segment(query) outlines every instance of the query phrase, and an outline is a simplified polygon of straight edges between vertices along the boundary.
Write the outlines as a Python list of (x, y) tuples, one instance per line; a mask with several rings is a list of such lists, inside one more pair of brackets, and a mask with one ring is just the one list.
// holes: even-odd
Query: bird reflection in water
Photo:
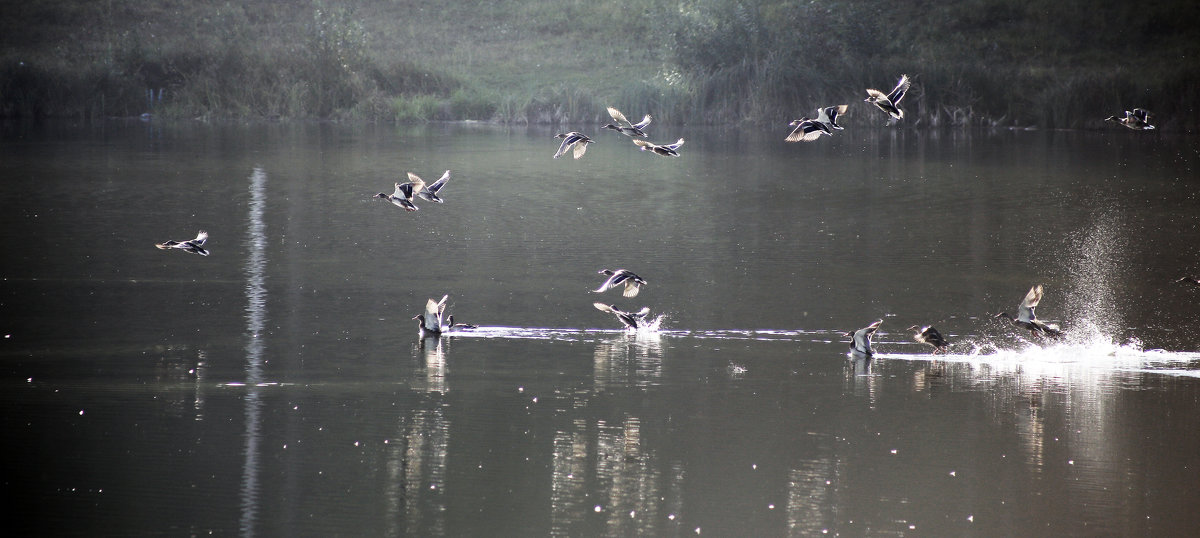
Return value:
[(594, 353), (594, 365), (593, 378), (596, 388), (602, 388), (608, 386), (636, 386), (643, 387), (657, 384), (663, 375), (662, 367), (663, 349), (662, 334), (651, 331), (638, 331), (626, 333), (611, 339), (599, 342)]

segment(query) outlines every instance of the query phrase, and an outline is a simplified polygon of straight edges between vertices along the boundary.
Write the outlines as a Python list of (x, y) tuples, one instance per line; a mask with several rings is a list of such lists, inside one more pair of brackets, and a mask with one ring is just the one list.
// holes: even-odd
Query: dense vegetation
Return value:
[[(910, 124), (1096, 127), (1107, 116), (1137, 106), (1155, 111), (1160, 129), (1196, 129), (1200, 121), (1193, 104), (1200, 96), (1200, 41), (1192, 37), (1200, 23), (1200, 3), (1177, 1), (1105, 4), (1087, 0), (964, 0), (959, 2), (838, 0), (511, 0), (433, 5), (415, 0), (283, 0), (235, 4), (220, 0), (162, 0), (158, 2), (62, 0), (13, 3), (0, 12), (0, 116), (126, 117), (146, 112), (175, 117), (333, 118), (408, 121), (467, 119), (548, 123), (600, 120), (605, 104), (617, 104), (631, 114), (654, 111), (657, 121), (717, 123), (790, 119), (823, 104), (861, 100), (867, 86), (887, 91), (902, 72), (916, 82), (906, 101)], [(855, 114), (849, 123), (882, 124), (882, 115)]]

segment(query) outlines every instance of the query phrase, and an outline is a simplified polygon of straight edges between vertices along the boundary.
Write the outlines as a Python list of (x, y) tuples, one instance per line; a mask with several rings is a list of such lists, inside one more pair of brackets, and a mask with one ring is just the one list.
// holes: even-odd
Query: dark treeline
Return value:
[[(607, 103), (635, 113), (654, 111), (657, 121), (711, 123), (787, 121), (820, 105), (860, 102), (867, 86), (887, 91), (904, 72), (915, 81), (905, 102), (909, 125), (1099, 127), (1105, 117), (1137, 106), (1152, 110), (1159, 128), (1180, 130), (1200, 127), (1194, 103), (1200, 96), (1200, 40), (1193, 37), (1200, 24), (1200, 3), (1181, 1), (1099, 3), (1085, 0), (837, 1), (753, 0), (506, 1), (437, 7), (407, 0), (326, 1), (302, 0), (234, 4), (216, 0), (154, 2), (65, 0), (11, 4), (0, 15), (0, 116), (67, 117), (133, 116), (145, 112), (177, 117), (336, 118), (406, 121), (466, 119), (549, 123), (599, 119)], [(845, 122), (863, 125), (882, 125), (883, 116), (857, 106)]]

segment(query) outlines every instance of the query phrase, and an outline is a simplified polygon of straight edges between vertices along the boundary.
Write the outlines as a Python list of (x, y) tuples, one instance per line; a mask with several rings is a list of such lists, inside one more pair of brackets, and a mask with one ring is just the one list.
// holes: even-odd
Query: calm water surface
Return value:
[[(688, 140), (675, 160), (636, 151), (627, 138), (589, 126), (597, 141), (582, 160), (554, 159), (554, 130), (483, 126), (206, 125), (113, 122), (99, 125), (4, 125), (0, 130), (0, 312), (0, 418), (8, 447), (0, 460), (9, 510), (3, 526), (19, 535), (470, 536), (1191, 535), (1200, 524), (1200, 288), (1170, 282), (1200, 269), (1200, 140), (1167, 134), (1126, 132), (842, 132), (813, 144), (784, 144), (784, 131), (655, 126), (653, 141)], [(1062, 324), (1069, 336), (1059, 343), (1033, 339), (993, 320), (1039, 282), (1047, 290), (1037, 315)], [(441, 205), (424, 202), (411, 214), (375, 198), (410, 170), (431, 181), (447, 168), (453, 172)], [(412, 316), (446, 293), (455, 318), (483, 326), (460, 336), (420, 340)], [(637, 298), (590, 294), (605, 267), (632, 269), (651, 282)], [(593, 301), (663, 316), (659, 330), (625, 334)], [(885, 319), (870, 362), (848, 359), (843, 332)], [(954, 341), (949, 355), (934, 357), (904, 327), (931, 322)], [(154, 249), (154, 242), (192, 238), (199, 228), (210, 232), (210, 257)]]

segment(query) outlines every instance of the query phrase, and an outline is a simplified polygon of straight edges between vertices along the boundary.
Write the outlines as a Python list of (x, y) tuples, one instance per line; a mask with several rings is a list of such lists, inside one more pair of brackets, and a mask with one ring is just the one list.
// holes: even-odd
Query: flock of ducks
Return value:
[[(437, 181), (427, 185), (417, 174), (407, 172), (408, 183), (396, 183), (393, 194), (379, 193), (372, 198), (382, 198), (407, 211), (416, 211), (415, 197), (438, 204), (445, 203), (439, 194), (451, 176), (447, 169)], [(629, 137), (638, 148), (662, 156), (679, 157), (678, 148), (684, 144), (683, 137), (670, 144), (657, 144), (644, 140), (653, 117), (646, 113), (639, 123), (631, 123), (621, 111), (613, 107), (606, 108), (613, 121), (601, 127)], [(848, 105), (843, 104), (818, 108), (815, 118), (803, 117), (788, 123), (791, 131), (784, 139), (788, 142), (808, 142), (844, 129), (836, 120), (847, 112)], [(1015, 317), (1005, 311), (995, 315), (1034, 335), (1046, 337), (1061, 337), (1063, 333), (1059, 326), (1036, 319), (1035, 310), (1044, 295), (1041, 284), (1032, 287), (1020, 303)], [(454, 330), (476, 329), (475, 325), (455, 323), (453, 315), (445, 316), (449, 296), (445, 295), (438, 302), (428, 298), (424, 313), (415, 316), (421, 337), (439, 336)], [(866, 102), (872, 104), (888, 115), (888, 125), (904, 120), (905, 112), (899, 105), (911, 86), (909, 75), (902, 75), (895, 86), (888, 94), (868, 88)], [(635, 298), (647, 281), (631, 271), (624, 269), (598, 271), (608, 278), (591, 293), (600, 293), (620, 287), (625, 298)], [(635, 312), (624, 311), (611, 304), (594, 302), (594, 308), (613, 315), (628, 331), (647, 327), (648, 307)], [(870, 357), (873, 353), (871, 339), (884, 321), (880, 319), (863, 328), (845, 333), (850, 340), (851, 355)], [(570, 151), (575, 159), (582, 158), (594, 139), (575, 131), (554, 135), (562, 141), (553, 158), (558, 158)], [(934, 354), (947, 352), (950, 344), (934, 326), (910, 326), (914, 341), (932, 346)], [(177, 249), (203, 256), (210, 255), (204, 246), (208, 238), (207, 232), (201, 230), (194, 239), (179, 241), (170, 240), (155, 245), (161, 250)], [(1155, 128), (1150, 122), (1151, 114), (1144, 109), (1135, 108), (1121, 117), (1111, 116), (1106, 119), (1133, 130), (1151, 130)], [(1175, 282), (1187, 282), (1200, 286), (1200, 277), (1182, 277)]]
[[(1058, 325), (1044, 322), (1036, 318), (1035, 309), (1043, 297), (1043, 286), (1039, 284), (1032, 287), (1018, 306), (1018, 313), (1016, 318), (1007, 312), (998, 313), (993, 317), (1007, 319), (1014, 326), (1028, 330), (1035, 336), (1058, 338), (1064, 335)], [(884, 320), (880, 319), (863, 328), (845, 333), (850, 339), (850, 348), (852, 356), (869, 357), (874, 354), (871, 344), (871, 339)], [(937, 329), (930, 325), (922, 326), (913, 325), (907, 329), (913, 333), (913, 338), (916, 342), (932, 346), (934, 355), (948, 352), (950, 344)]]

